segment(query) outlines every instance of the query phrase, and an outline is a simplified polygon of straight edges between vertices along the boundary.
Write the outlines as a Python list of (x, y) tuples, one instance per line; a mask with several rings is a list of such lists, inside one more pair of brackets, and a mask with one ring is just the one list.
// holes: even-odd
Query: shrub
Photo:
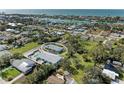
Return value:
[(69, 71), (69, 72), (73, 74), (73, 75), (78, 74), (78, 72), (76, 68), (72, 66), (70, 66)]
[(7, 81), (11, 81), (13, 79), (10, 75), (7, 79)]
[(23, 58), (22, 54), (18, 53), (14, 53), (13, 56), (13, 58), (18, 59), (19, 59)]
[(85, 66), (79, 63), (76, 65), (77, 70), (78, 69), (84, 70)]

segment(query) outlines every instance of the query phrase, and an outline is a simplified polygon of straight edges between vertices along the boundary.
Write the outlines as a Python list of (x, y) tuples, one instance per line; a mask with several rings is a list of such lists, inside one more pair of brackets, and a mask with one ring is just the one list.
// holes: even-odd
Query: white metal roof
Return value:
[(109, 77), (110, 78), (114, 80), (115, 80), (116, 77), (119, 77), (119, 74), (116, 73), (107, 69), (104, 69), (102, 73)]

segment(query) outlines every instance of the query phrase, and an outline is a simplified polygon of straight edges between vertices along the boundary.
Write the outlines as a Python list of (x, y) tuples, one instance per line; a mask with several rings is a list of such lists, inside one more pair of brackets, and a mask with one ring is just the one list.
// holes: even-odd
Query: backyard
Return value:
[(18, 53), (22, 54), (26, 52), (27, 52), (27, 51), (39, 46), (39, 44), (35, 42), (31, 42), (31, 43), (26, 44), (23, 46), (19, 48), (13, 48), (9, 51), (14, 54), (14, 53)]

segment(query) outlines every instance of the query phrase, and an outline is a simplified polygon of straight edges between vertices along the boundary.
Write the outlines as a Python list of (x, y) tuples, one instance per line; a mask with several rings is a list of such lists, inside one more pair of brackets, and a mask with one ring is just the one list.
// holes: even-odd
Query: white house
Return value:
[(119, 74), (115, 72), (108, 69), (103, 69), (102, 73), (109, 77), (110, 78), (114, 80), (117, 78), (115, 77), (119, 77)]

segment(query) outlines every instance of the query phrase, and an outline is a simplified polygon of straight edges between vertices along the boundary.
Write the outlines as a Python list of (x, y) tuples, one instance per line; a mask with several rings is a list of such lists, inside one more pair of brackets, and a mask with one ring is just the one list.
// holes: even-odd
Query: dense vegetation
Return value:
[(46, 80), (48, 76), (52, 74), (56, 69), (55, 66), (54, 66), (50, 64), (44, 64), (40, 65), (37, 65), (33, 72), (32, 73), (32, 74), (26, 76), (26, 80), (25, 78), (24, 83), (29, 84), (36, 84), (45, 83), (44, 80)]
[[(99, 65), (103, 65), (106, 64), (107, 59), (110, 59), (119, 61), (123, 63), (124, 61), (124, 52), (123, 39), (112, 44), (112, 47), (109, 47), (109, 48), (105, 45), (104, 45), (102, 41), (98, 42), (86, 40), (81, 39), (81, 36), (79, 35), (73, 36), (69, 34), (65, 36), (67, 41), (66, 45), (68, 49), (68, 53), (61, 64), (62, 68), (65, 70), (69, 71), (73, 76), (75, 80), (79, 83), (110, 83), (110, 78), (107, 77), (102, 75), (102, 67)], [(120, 70), (119, 71), (120, 75), (120, 78), (124, 77), (122, 76), (123, 72)], [(118, 68), (119, 70), (120, 68)]]

